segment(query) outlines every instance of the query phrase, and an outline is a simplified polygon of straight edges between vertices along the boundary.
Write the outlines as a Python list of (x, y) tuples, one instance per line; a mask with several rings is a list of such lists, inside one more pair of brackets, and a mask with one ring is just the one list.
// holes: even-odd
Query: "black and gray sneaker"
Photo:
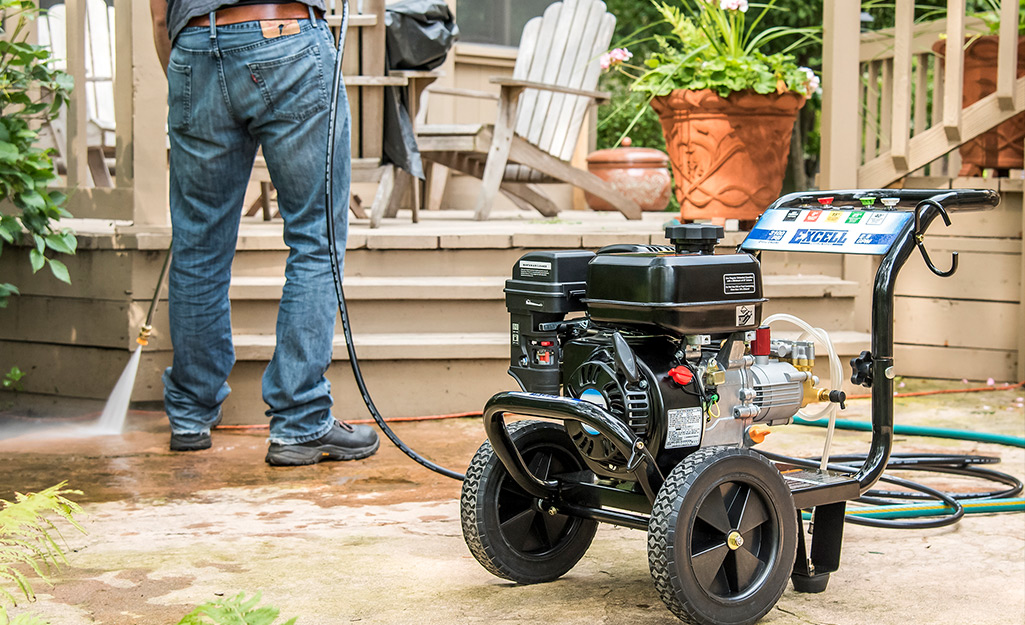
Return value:
[(170, 441), (170, 450), (182, 452), (187, 451), (195, 451), (208, 449), (212, 446), (211, 435), (208, 433), (199, 433), (177, 434), (172, 433)]
[[(210, 432), (202, 433), (176, 434), (172, 433), (170, 443), (170, 450), (182, 452), (189, 451), (196, 451), (209, 449), (212, 444)], [(219, 414), (216, 420), (210, 427), (216, 427), (221, 423), (223, 415)]]
[(290, 445), (271, 443), (265, 459), (268, 464), (275, 466), (290, 466), (309, 465), (328, 460), (359, 460), (373, 455), (379, 447), (379, 437), (371, 427), (364, 425), (351, 425), (337, 420), (327, 434), (317, 439), (303, 443)]

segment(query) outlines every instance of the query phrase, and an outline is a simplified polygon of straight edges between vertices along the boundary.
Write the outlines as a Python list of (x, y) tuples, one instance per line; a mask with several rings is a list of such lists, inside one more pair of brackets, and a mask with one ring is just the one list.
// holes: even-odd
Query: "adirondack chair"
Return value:
[[(566, 0), (549, 5), (543, 15), (528, 22), (523, 31), (512, 78), (492, 78), (490, 82), (499, 86), (497, 119), (493, 125), (423, 125), (417, 131), (420, 153), (427, 160), (480, 179), (483, 183), (475, 207), (475, 219), (483, 220), (487, 218), (498, 192), (502, 192), (521, 208), (535, 209), (547, 216), (557, 215), (559, 208), (536, 184), (547, 182), (567, 182), (606, 200), (629, 219), (641, 219), (641, 210), (637, 204), (594, 175), (574, 167), (568, 162), (574, 152), (589, 106), (608, 100), (608, 94), (595, 91), (600, 73), (599, 56), (609, 47), (616, 21), (600, 0)], [(428, 92), (455, 96), (495, 98), (494, 94), (474, 91), (431, 87)]]

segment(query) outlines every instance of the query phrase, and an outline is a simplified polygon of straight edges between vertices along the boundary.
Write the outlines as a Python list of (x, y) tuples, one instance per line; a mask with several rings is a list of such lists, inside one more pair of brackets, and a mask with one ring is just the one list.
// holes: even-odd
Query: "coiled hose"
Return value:
[[(981, 492), (945, 492), (885, 473), (880, 481), (899, 486), (907, 490), (868, 490), (857, 502), (867, 505), (847, 510), (846, 522), (853, 524), (892, 529), (924, 529), (948, 526), (958, 522), (966, 513), (987, 513), (1025, 510), (1025, 499), (1016, 498), (1022, 493), (1023, 483), (1012, 475), (978, 466), (999, 463), (1000, 458), (989, 456), (932, 454), (893, 454), (887, 465), (887, 471), (918, 471), (973, 478), (1000, 484), (1006, 488)], [(1025, 448), (1025, 438), (967, 431), (915, 426), (895, 425), (894, 434), (958, 440)], [(796, 416), (794, 424), (816, 427), (834, 426), (842, 430), (871, 431), (871, 423), (849, 420), (836, 420), (832, 425), (823, 420), (807, 420)], [(833, 456), (828, 469), (848, 473), (856, 472), (865, 460), (865, 455)], [(758, 450), (771, 460), (809, 467), (821, 467), (819, 459), (802, 459)]]

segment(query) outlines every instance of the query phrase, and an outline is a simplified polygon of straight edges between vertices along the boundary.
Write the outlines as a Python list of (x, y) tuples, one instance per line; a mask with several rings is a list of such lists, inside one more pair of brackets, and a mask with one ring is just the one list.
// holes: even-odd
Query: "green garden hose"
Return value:
[[(1025, 438), (989, 433), (984, 433), (961, 430), (903, 425), (894, 425), (894, 433), (900, 435), (962, 440), (1025, 448)], [(872, 425), (868, 422), (838, 419), (835, 423), (835, 428), (856, 431), (871, 431)], [(792, 422), (799, 425), (818, 427), (828, 427), (828, 420), (807, 420), (796, 416)]]
[[(1025, 511), (1025, 499), (1015, 497), (1023, 491), (1021, 481), (1012, 476), (980, 468), (974, 465), (999, 462), (999, 458), (905, 454), (891, 459), (887, 469), (919, 470), (974, 477), (1010, 485), (1011, 489), (984, 494), (943, 493), (922, 485), (884, 475), (884, 480), (912, 489), (918, 493), (868, 491), (859, 501), (868, 505), (849, 508), (846, 513), (848, 522), (870, 526), (896, 528), (916, 528), (939, 527), (956, 522), (963, 514), (972, 514)], [(989, 433), (918, 426), (894, 425), (894, 434), (957, 440), (1025, 448), (1025, 438)], [(872, 431), (871, 423), (853, 420), (835, 420), (835, 428), (856, 431)], [(794, 424), (816, 427), (828, 427), (828, 420), (810, 420), (794, 417)], [(843, 463), (838, 468), (856, 469), (857, 456), (835, 459)], [(925, 493), (932, 501), (905, 504), (894, 500), (926, 498), (919, 493)], [(924, 517), (943, 517), (934, 521), (899, 521)], [(805, 512), (803, 518), (811, 519), (810, 513)], [(810, 467), (815, 463), (803, 459)], [(767, 457), (777, 456), (766, 452)]]

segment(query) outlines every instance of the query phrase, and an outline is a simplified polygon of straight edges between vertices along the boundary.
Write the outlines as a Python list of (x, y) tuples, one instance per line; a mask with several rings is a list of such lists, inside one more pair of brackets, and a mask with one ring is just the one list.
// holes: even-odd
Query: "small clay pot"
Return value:
[[(615, 187), (620, 192), (636, 202), (643, 211), (664, 211), (671, 200), (672, 179), (668, 168), (669, 160), (666, 154), (656, 149), (631, 147), (631, 140), (628, 136), (621, 142), (623, 147), (596, 151), (587, 156), (588, 171)], [(613, 211), (617, 209), (604, 200), (589, 193), (584, 194), (590, 208), (597, 211)]]

